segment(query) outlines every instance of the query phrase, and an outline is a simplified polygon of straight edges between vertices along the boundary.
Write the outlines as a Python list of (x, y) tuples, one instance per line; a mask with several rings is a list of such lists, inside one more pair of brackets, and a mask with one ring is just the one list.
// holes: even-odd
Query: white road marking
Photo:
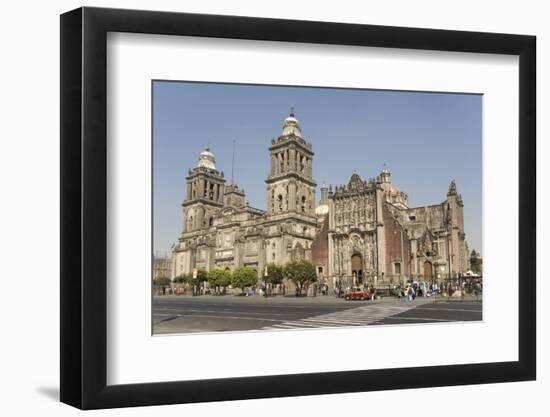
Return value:
[[(286, 321), (278, 324), (264, 327), (261, 329), (270, 330), (295, 329), (313, 327), (334, 327), (357, 326), (364, 326), (412, 309), (430, 301), (419, 300), (412, 303), (404, 303), (401, 305), (372, 304), (346, 310), (314, 316), (297, 320)], [(433, 321), (448, 321), (440, 319), (433, 319)]]

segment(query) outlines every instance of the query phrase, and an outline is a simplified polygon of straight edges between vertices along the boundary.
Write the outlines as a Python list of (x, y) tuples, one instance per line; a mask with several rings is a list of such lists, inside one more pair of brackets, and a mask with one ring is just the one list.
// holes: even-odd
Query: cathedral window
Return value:
[(302, 196), (302, 212), (305, 212), (306, 210), (306, 204), (305, 206), (306, 201), (306, 197), (304, 196)]
[(282, 211), (283, 209), (283, 197), (280, 193), (278, 196), (278, 207), (279, 211)]
[(397, 262), (395, 263), (394, 264), (394, 273), (397, 274), (401, 274), (401, 263)]

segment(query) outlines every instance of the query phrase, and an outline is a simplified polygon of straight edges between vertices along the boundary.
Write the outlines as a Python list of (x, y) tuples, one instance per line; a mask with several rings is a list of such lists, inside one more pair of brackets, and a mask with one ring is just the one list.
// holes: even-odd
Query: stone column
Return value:
[(416, 279), (418, 274), (417, 269), (417, 240), (413, 238), (410, 242), (411, 251), (412, 259), (411, 271), (410, 272)]
[(205, 182), (204, 178), (200, 178), (199, 181), (199, 186), (197, 192), (197, 198), (203, 198), (204, 196), (204, 192)]
[(329, 280), (332, 285), (332, 280), (330, 279), (333, 274), (334, 267), (333, 264), (333, 256), (334, 252), (332, 234), (330, 231), (328, 234), (328, 254), (327, 252), (328, 259), (327, 266), (328, 270), (327, 270), (325, 275), (326, 275), (328, 282)]
[(293, 180), (289, 185), (289, 197), (288, 195), (289, 201), (289, 210), (294, 211), (298, 210), (297, 209), (296, 204), (296, 184)]
[(386, 262), (385, 255), (386, 250), (385, 239), (385, 232), (383, 218), (383, 189), (377, 188), (375, 193), (376, 203), (376, 226), (377, 248), (377, 262), (378, 278), (382, 279), (383, 275), (385, 281), (385, 266)]
[(273, 214), (272, 205), (271, 189), (270, 185), (267, 185), (266, 190), (266, 205), (267, 203), (266, 209), (269, 214)]
[(296, 152), (294, 148), (290, 148), (290, 170), (295, 171), (296, 171)]

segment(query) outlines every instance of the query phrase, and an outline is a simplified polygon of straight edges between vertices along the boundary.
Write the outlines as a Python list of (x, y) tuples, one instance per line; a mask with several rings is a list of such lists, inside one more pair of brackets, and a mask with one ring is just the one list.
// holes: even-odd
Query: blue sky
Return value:
[(283, 121), (293, 105), (305, 139), (314, 146), (313, 174), (319, 186), (324, 182), (334, 185), (347, 183), (354, 170), (365, 179), (377, 176), (385, 163), (392, 174), (392, 182), (408, 194), (410, 207), (436, 204), (445, 200), (450, 181), (454, 178), (464, 201), (465, 230), (470, 249), (482, 250), (482, 95), (404, 92), (372, 90), (293, 87), (154, 81), (153, 86), (153, 139), (154, 161), (153, 175), (154, 235), (154, 252), (165, 253), (178, 238), (182, 228), (182, 203), (185, 193), (187, 170), (196, 166), (198, 155), (208, 145), (215, 156), (217, 168), (225, 173), (226, 180), (231, 176), (232, 148), (235, 139), (235, 181), (245, 190), (247, 199), (253, 207), (265, 209), (265, 181), (269, 168), (269, 146), (271, 139), (281, 134)]

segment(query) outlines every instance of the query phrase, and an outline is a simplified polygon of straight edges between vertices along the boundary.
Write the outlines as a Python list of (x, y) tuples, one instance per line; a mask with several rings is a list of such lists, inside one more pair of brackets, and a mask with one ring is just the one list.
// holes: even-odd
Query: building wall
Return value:
[(173, 262), (172, 257), (168, 256), (155, 256), (153, 262), (153, 280), (162, 277), (171, 277), (172, 275)]
[[(311, 253), (312, 251), (312, 261), (315, 266), (318, 273), (318, 277), (320, 281), (326, 281), (330, 275), (331, 272), (328, 265), (329, 249), (328, 240), (329, 220), (329, 216), (327, 213), (322, 221), (320, 230), (312, 243)], [(318, 271), (320, 266), (322, 268), (322, 272)]]
[[(386, 202), (382, 206), (382, 216), (384, 225), (385, 243), (385, 276), (381, 283), (387, 283), (394, 284), (403, 283), (404, 278), (410, 276), (410, 244), (407, 232), (403, 226), (399, 222), (391, 213)], [(400, 265), (400, 270), (398, 270), (396, 264)]]
[(267, 212), (247, 206), (245, 193), (232, 181), (227, 187), (222, 174), (215, 169), (214, 156), (208, 149), (201, 153), (197, 167), (189, 171), (184, 209), (184, 228), (174, 253), (173, 276), (190, 273), (196, 268), (227, 268), (231, 270), (244, 266), (256, 269), (259, 279), (266, 264), (271, 263), (282, 265), (297, 259), (309, 260), (322, 269), (323, 277), (329, 285), (375, 285), (402, 284), (409, 279), (423, 280), (428, 264), (435, 281), (448, 278), (450, 269), (456, 273), (466, 272), (468, 259), (463, 222), (463, 204), (455, 183), (451, 182), (446, 200), (436, 205), (413, 208), (408, 208), (408, 195), (391, 183), (391, 173), (385, 168), (376, 179), (365, 181), (355, 172), (347, 184), (330, 188), (322, 187), (322, 210), (316, 216), (315, 201), (316, 184), (312, 175), (313, 150), (311, 145), (302, 139), (300, 127), (292, 114), (285, 121), (282, 136), (270, 142), (270, 172), (266, 180), (266, 194)]

